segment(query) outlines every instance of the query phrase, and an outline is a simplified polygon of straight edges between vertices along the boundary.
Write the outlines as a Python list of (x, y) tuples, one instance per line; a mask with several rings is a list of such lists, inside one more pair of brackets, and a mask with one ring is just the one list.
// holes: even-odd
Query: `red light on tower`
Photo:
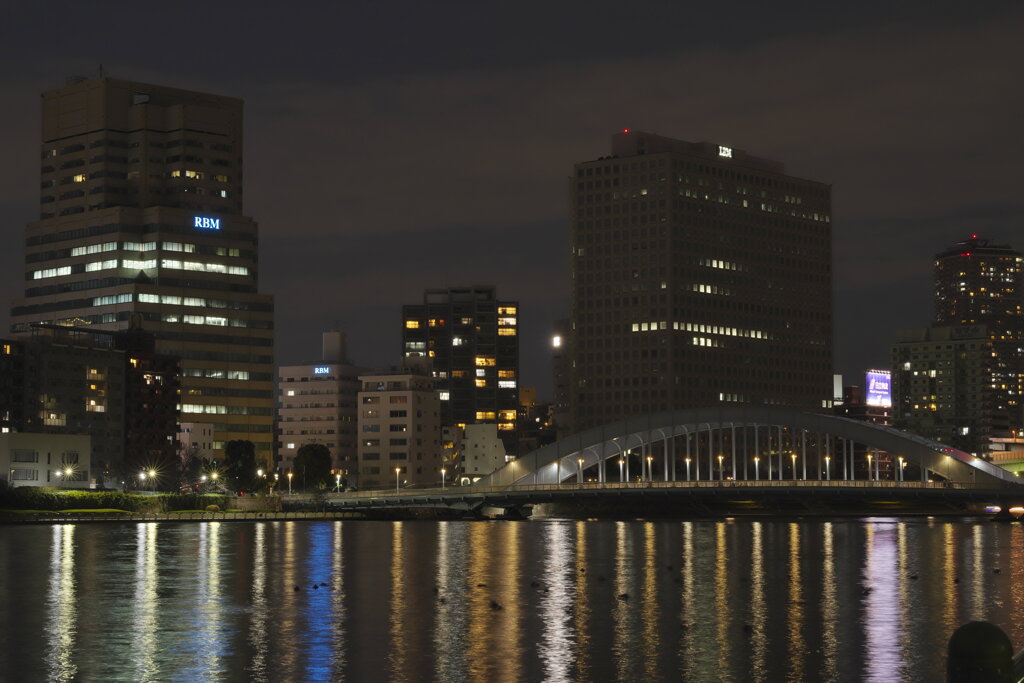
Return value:
[(629, 129), (628, 128), (624, 128), (622, 132), (625, 134), (627, 134), (629, 133)]
[(977, 234), (972, 234), (971, 237), (971, 239), (977, 239)]

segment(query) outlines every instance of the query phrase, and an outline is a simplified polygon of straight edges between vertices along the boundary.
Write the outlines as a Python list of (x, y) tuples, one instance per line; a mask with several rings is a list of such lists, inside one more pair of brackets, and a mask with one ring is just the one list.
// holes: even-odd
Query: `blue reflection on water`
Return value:
[(333, 637), (333, 619), (330, 593), (333, 545), (333, 529), (328, 523), (317, 523), (310, 527), (308, 533), (309, 545), (306, 561), (306, 576), (316, 584), (327, 583), (324, 587), (305, 586), (305, 606), (302, 612), (305, 618), (306, 628), (303, 634), (306, 652), (305, 668), (306, 680), (335, 680), (332, 643)]

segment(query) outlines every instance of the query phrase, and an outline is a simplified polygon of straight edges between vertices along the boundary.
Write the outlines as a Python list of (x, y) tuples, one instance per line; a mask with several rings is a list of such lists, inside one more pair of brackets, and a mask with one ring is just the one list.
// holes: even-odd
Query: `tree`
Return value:
[(331, 459), (329, 449), (322, 444), (311, 443), (300, 446), (293, 462), (293, 471), (300, 489), (309, 490), (314, 490), (321, 485), (327, 487), (331, 482)]
[(250, 491), (255, 488), (256, 478), (256, 470), (255, 447), (252, 441), (245, 440), (233, 440), (227, 442), (225, 446), (225, 470), (224, 477), (228, 488), (237, 491), (243, 490)]

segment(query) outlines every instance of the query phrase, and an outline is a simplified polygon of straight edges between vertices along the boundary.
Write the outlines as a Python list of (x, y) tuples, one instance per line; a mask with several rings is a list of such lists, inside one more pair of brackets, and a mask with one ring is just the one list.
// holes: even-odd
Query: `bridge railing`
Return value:
[(329, 495), (330, 500), (382, 498), (404, 498), (476, 496), (499, 493), (585, 490), (648, 489), (757, 489), (806, 488), (855, 489), (988, 490), (992, 487), (978, 484), (943, 482), (852, 480), (789, 480), (688, 481), (600, 482), (564, 482), (560, 484), (536, 484), (497, 486), (452, 486), (423, 489), (386, 489), (346, 492)]

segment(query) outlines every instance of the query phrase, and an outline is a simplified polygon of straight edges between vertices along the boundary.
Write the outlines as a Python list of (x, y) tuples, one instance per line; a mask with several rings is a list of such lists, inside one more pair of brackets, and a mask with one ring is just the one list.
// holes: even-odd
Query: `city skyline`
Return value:
[[(1022, 145), (1011, 120), (1023, 97), (1011, 85), (1024, 13), (1007, 2), (976, 8), (914, 4), (881, 13), (870, 4), (787, 22), (784, 11), (752, 10), (735, 20), (723, 10), (636, 6), (617, 27), (570, 3), (546, 17), (464, 15), (460, 27), (407, 7), (406, 22), (385, 23), (387, 10), (364, 9), (348, 18), (320, 9), (281, 18), (254, 9), (245, 15), (248, 38), (218, 34), (228, 10), (214, 10), (207, 25), (182, 19), (192, 31), (181, 45), (140, 32), (147, 45), (99, 39), (147, 20), (145, 9), (95, 14), (71, 5), (41, 43), (42, 11), (26, 5), (17, 13), (25, 28), (1, 49), (22, 68), (5, 76), (0, 131), (9, 154), (0, 176), (0, 215), (14, 240), (37, 215), (38, 95), (77, 73), (94, 77), (100, 63), (110, 76), (241, 97), (246, 101), (247, 212), (259, 218), (262, 233), (261, 288), (278, 299), (277, 364), (313, 359), (320, 332), (336, 326), (347, 332), (353, 361), (363, 365), (390, 365), (401, 354), (400, 305), (430, 287), (494, 284), (505, 296), (520, 301), (523, 381), (550, 395), (548, 334), (553, 321), (568, 314), (566, 182), (574, 162), (603, 155), (608, 134), (625, 127), (743, 148), (758, 156), (785, 159), (791, 173), (832, 183), (836, 297), (835, 368), (854, 379), (866, 367), (884, 365), (897, 327), (926, 325), (931, 316), (932, 254), (972, 232), (1019, 248), (1015, 235), (1024, 212), (1014, 186), (1012, 164)], [(388, 249), (406, 266), (371, 296), (361, 286), (377, 253)], [(8, 300), (18, 293), (21, 249), (9, 249), (0, 259)], [(238, 54), (213, 65), (193, 49), (205, 44)], [(421, 24), (439, 29), (428, 49), (415, 35)], [(312, 24), (343, 27), (341, 45)], [(642, 27), (644, 31), (613, 46), (610, 39)], [(461, 246), (458, 264), (439, 258)], [(369, 26), (365, 37), (355, 36), (357, 24)]]

